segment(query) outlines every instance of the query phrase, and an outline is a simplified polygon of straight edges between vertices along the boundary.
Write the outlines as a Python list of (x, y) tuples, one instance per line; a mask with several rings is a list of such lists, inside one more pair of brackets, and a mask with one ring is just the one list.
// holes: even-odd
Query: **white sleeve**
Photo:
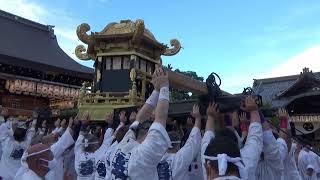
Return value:
[(103, 141), (99, 149), (105, 150), (109, 147), (110, 147), (111, 144), (113, 139), (112, 135), (114, 131), (112, 128), (108, 128), (105, 132)]
[(9, 132), (12, 131), (10, 127), (11, 127), (9, 121), (8, 121), (5, 123), (1, 124), (0, 129), (0, 142), (2, 142), (6, 140), (6, 139), (12, 135), (13, 134)]
[(268, 130), (263, 132), (263, 136), (264, 152), (264, 159), (267, 164), (273, 171), (278, 172), (273, 174), (281, 174), (281, 173), (283, 169), (283, 162), (281, 158), (280, 151), (278, 144), (275, 138), (272, 133), (272, 130)]
[(27, 131), (26, 139), (26, 143), (27, 141), (28, 147), (30, 145), (33, 137), (34, 137), (35, 133), (35, 129), (36, 128), (32, 127)]
[(76, 157), (82, 150), (82, 144), (84, 137), (81, 133), (80, 131), (80, 133), (75, 144), (74, 150), (75, 152)]
[(74, 145), (74, 140), (71, 134), (70, 135), (70, 130), (71, 129), (67, 128), (63, 135), (60, 137), (58, 141), (51, 146), (51, 149), (55, 158), (59, 158), (67, 148), (69, 148), (73, 143)]
[(248, 175), (254, 175), (262, 151), (263, 143), (263, 138), (262, 127), (260, 123), (254, 122), (252, 123), (251, 123), (249, 127), (248, 134), (246, 142), (244, 146), (240, 151), (241, 155), (241, 157), (248, 171)]
[(202, 139), (201, 146), (201, 163), (203, 176), (205, 179), (206, 180), (207, 174), (206, 175), (206, 170), (204, 166), (205, 160), (203, 157), (208, 145), (209, 145), (210, 141), (215, 138), (215, 134), (211, 131), (206, 131)]
[(214, 139), (215, 135), (212, 131), (206, 131), (202, 139), (201, 146), (201, 155), (204, 155), (206, 149), (212, 139)]
[(190, 165), (195, 158), (196, 158), (200, 151), (201, 139), (201, 133), (199, 128), (194, 126), (185, 144), (175, 155), (175, 161), (173, 167), (175, 173), (178, 174), (182, 173), (187, 170)]
[(134, 139), (135, 141), (136, 137), (134, 131), (132, 129), (137, 127), (139, 124), (139, 123), (140, 122), (136, 121), (134, 122), (133, 122), (129, 128), (129, 129), (123, 138), (122, 141), (126, 142), (127, 141), (129, 140), (127, 139)]
[(51, 133), (51, 134), (58, 133), (59, 133), (59, 128), (57, 126)]
[(280, 138), (279, 139), (278, 137), (277, 142), (279, 149), (280, 155), (282, 162), (283, 162), (288, 154), (288, 149), (287, 144), (284, 139)]
[(117, 132), (121, 127), (125, 126), (125, 124), (121, 122), (120, 123), (116, 129)]
[(141, 169), (145, 168), (156, 167), (161, 160), (163, 156), (166, 152), (171, 142), (166, 130), (160, 123), (156, 122), (154, 122), (149, 129), (148, 133), (145, 139), (137, 148), (135, 152), (135, 158), (138, 160), (135, 165)]

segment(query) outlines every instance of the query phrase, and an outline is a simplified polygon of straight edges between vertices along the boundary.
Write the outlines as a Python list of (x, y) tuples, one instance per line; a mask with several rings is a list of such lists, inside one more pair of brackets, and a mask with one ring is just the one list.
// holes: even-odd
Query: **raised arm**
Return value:
[(81, 120), (81, 126), (79, 135), (75, 143), (75, 147), (74, 149), (76, 157), (77, 155), (77, 154), (81, 152), (82, 148), (82, 142), (84, 138), (84, 136), (83, 136), (86, 132), (90, 117), (89, 118), (89, 113), (87, 112), (80, 118)]
[(68, 148), (75, 143), (73, 137), (73, 129), (72, 131), (73, 119), (71, 118), (70, 117), (68, 126), (67, 128), (63, 135), (59, 138), (59, 140), (51, 146), (51, 149), (55, 158), (62, 156), (63, 152)]
[(52, 135), (54, 133), (58, 133), (60, 128), (60, 125), (61, 121), (59, 117), (54, 123), (55, 127), (56, 128), (52, 131)]
[(112, 139), (113, 141), (113, 136), (112, 136), (114, 132), (114, 129), (110, 127), (114, 126), (113, 125), (113, 113), (108, 113), (110, 114), (106, 114), (105, 122), (109, 125), (108, 126), (104, 134), (104, 138), (102, 144), (99, 149), (99, 150), (101, 149), (105, 151), (107, 151), (105, 150), (111, 146)]
[(155, 112), (155, 122), (159, 123), (164, 127), (166, 127), (166, 121), (168, 117), (169, 101), (169, 96), (170, 92), (169, 91), (169, 86), (168, 75), (162, 68), (158, 68), (156, 72), (158, 78), (156, 78), (156, 80), (160, 87), (159, 102), (158, 100), (157, 106)]
[(159, 97), (159, 92), (160, 88), (159, 84), (158, 79), (156, 79), (157, 72), (156, 70), (153, 76), (152, 83), (154, 87), (154, 89), (152, 93), (145, 103), (139, 111), (136, 116), (136, 122), (137, 120), (140, 124), (141, 123), (150, 118), (154, 109), (157, 105)]
[(290, 152), (292, 144), (291, 133), (289, 121), (289, 116), (287, 112), (284, 108), (280, 108), (278, 111), (278, 115), (280, 120), (280, 128), (281, 130), (279, 134), (280, 138), (281, 138), (286, 142), (287, 150), (286, 155), (289, 151)]
[(274, 173), (280, 175), (283, 169), (283, 162), (281, 158), (280, 150), (277, 142), (274, 136), (273, 135), (272, 130), (270, 127), (269, 123), (266, 121), (265, 121), (262, 126), (263, 126), (263, 142), (264, 156), (264, 160), (271, 169), (273, 169), (273, 171)]
[(263, 144), (262, 129), (260, 117), (258, 110), (258, 106), (252, 96), (247, 96), (249, 97), (246, 97), (245, 107), (242, 108), (246, 111), (251, 113), (250, 114), (250, 125), (249, 127), (247, 139), (245, 144), (243, 148), (240, 150), (242, 159), (245, 165), (249, 172), (249, 174), (254, 174), (255, 172), (256, 167), (262, 151)]
[(34, 137), (35, 133), (35, 129), (37, 122), (38, 115), (35, 111), (33, 114), (33, 120), (30, 127), (27, 132), (26, 138), (28, 146), (30, 145), (33, 137)]
[(193, 108), (192, 115), (195, 120), (194, 126), (184, 146), (176, 153), (175, 158), (175, 165), (172, 167), (176, 167), (177, 168), (173, 171), (177, 174), (183, 173), (187, 171), (188, 168), (192, 162), (197, 156), (200, 152), (201, 140), (201, 131), (200, 133), (201, 125), (201, 116), (199, 110), (199, 106), (194, 104)]
[(6, 121), (5, 123), (1, 124), (0, 129), (0, 142), (1, 142), (5, 141), (8, 137), (12, 137), (13, 136), (12, 127), (12, 121)]
[(206, 124), (205, 133), (202, 139), (201, 150), (201, 154), (205, 154), (204, 153), (207, 147), (210, 142), (214, 137), (214, 129), (215, 121), (219, 119), (220, 117), (220, 113), (218, 108), (218, 104), (214, 103), (210, 103), (207, 109), (207, 120)]
[(137, 167), (141, 168), (148, 167), (148, 168), (152, 167), (156, 167), (167, 150), (171, 142), (165, 128), (168, 113), (169, 103), (169, 83), (167, 73), (166, 74), (162, 68), (156, 70), (156, 80), (158, 84), (159, 82), (160, 88), (160, 94), (155, 113), (155, 120), (149, 129), (148, 133), (145, 139), (139, 146), (137, 149), (136, 157), (138, 162), (137, 163)]

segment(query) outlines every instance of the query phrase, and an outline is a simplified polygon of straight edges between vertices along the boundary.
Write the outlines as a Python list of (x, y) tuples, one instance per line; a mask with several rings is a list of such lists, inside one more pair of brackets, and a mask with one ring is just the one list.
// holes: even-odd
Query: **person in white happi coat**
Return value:
[[(89, 134), (86, 131), (90, 120), (89, 113), (87, 113), (82, 121), (82, 125), (80, 134), (77, 140), (74, 148), (75, 158), (75, 167), (77, 174), (77, 180), (88, 180), (101, 179), (105, 179), (106, 174), (106, 170), (105, 161), (100, 157), (103, 157), (111, 143), (112, 139), (112, 135), (114, 131), (112, 128), (109, 128), (105, 131), (103, 143), (100, 145), (99, 139), (95, 135)], [(106, 121), (110, 119), (106, 118)]]
[(199, 110), (199, 106), (194, 104), (192, 115), (195, 119), (194, 127), (192, 129), (186, 142), (184, 146), (180, 149), (181, 140), (178, 133), (173, 131), (174, 132), (169, 132), (169, 136), (171, 141), (171, 145), (168, 150), (159, 163), (157, 168), (158, 172), (159, 180), (184, 180), (188, 178), (188, 169), (193, 160), (195, 159), (200, 151), (201, 139), (201, 134), (200, 130), (201, 126), (201, 116)]
[(39, 143), (32, 146), (27, 150), (22, 159), (23, 165), (27, 169), (20, 175), (19, 176), (19, 180), (54, 180), (56, 179), (55, 174), (56, 173), (52, 170), (56, 167), (57, 163), (56, 159), (55, 159), (52, 151), (51, 150), (49, 145), (47, 145)]
[[(96, 165), (95, 178), (96, 180), (105, 179), (107, 180), (111, 178), (110, 157), (110, 156), (115, 150), (117, 146), (118, 142), (120, 142), (124, 136), (128, 129), (128, 126), (125, 126), (125, 122), (127, 121), (126, 113), (125, 111), (121, 111), (119, 115), (120, 123), (116, 129), (114, 131), (113, 113), (109, 114), (106, 118), (106, 122), (108, 127), (108, 131), (112, 131), (113, 135), (109, 137), (108, 138), (108, 142), (107, 146), (103, 147), (103, 153), (98, 153), (98, 156), (96, 156)], [(101, 166), (102, 167), (104, 168), (102, 170)], [(100, 169), (100, 173), (99, 175), (99, 171)]]
[[(49, 159), (49, 161), (53, 160), (54, 165), (50, 166), (50, 173), (45, 174), (42, 176), (37, 177), (39, 178), (43, 178), (47, 180), (63, 180), (64, 176), (63, 161), (63, 153), (75, 142), (73, 137), (74, 133), (74, 131), (72, 128), (73, 123), (73, 119), (72, 118), (69, 122), (68, 128), (65, 131), (63, 135), (59, 138), (57, 142), (55, 142), (51, 145), (50, 143), (46, 144), (41, 144), (46, 146), (40, 146), (43, 147), (48, 147), (43, 151), (37, 151), (30, 153), (30, 151), (23, 154), (21, 161), (22, 166), (17, 173), (14, 178), (14, 180), (19, 180), (24, 178), (22, 177), (28, 176), (34, 173), (30, 173), (30, 166), (28, 166), (28, 161), (32, 161), (34, 159), (34, 155), (38, 155), (42, 153), (47, 153), (52, 154), (52, 159)], [(38, 159), (39, 163), (36, 163), (36, 168), (41, 168), (39, 169), (45, 170), (44, 165), (45, 167), (46, 161), (44, 162)], [(39, 144), (35, 144), (37, 145), (35, 149), (38, 149)], [(33, 150), (32, 146), (30, 147), (32, 152)]]
[(298, 169), (296, 165), (295, 158), (296, 144), (292, 143), (290, 126), (289, 122), (289, 118), (288, 114), (283, 108), (279, 109), (278, 114), (280, 118), (280, 127), (281, 131), (279, 133), (279, 137), (277, 141), (279, 147), (281, 160), (282, 160), (284, 169), (281, 178), (281, 180), (301, 180), (301, 177), (299, 173)]
[[(107, 150), (103, 157), (100, 158), (106, 162), (106, 178), (104, 179), (108, 180), (111, 179), (111, 154), (114, 154), (116, 150), (119, 143), (120, 142), (121, 142), (123, 138), (129, 129), (129, 126), (120, 123), (116, 130), (115, 131), (112, 137), (112, 143), (110, 147)], [(136, 113), (134, 112), (130, 114), (130, 119), (133, 118), (135, 119), (136, 115)], [(108, 123), (109, 128), (110, 127), (113, 127), (112, 123)]]
[(283, 162), (281, 158), (279, 147), (275, 137), (274, 136), (270, 127), (269, 123), (265, 120), (263, 123), (263, 152), (259, 161), (256, 171), (256, 179), (259, 180), (281, 180), (281, 176), (283, 172), (284, 167), (283, 166)]
[(308, 145), (302, 149), (301, 150), (298, 157), (298, 165), (300, 174), (303, 180), (317, 180), (316, 174), (316, 170), (313, 162), (315, 161), (312, 159), (315, 157), (311, 155), (310, 150), (310, 146)]
[[(258, 107), (255, 100), (252, 96), (247, 96), (245, 100), (245, 106), (241, 108), (250, 113), (250, 124), (247, 138), (246, 142), (244, 146), (240, 151), (240, 156), (233, 157), (237, 152), (236, 148), (239, 148), (236, 135), (229, 129), (233, 137), (229, 136), (220, 136), (220, 138), (213, 147), (218, 149), (222, 147), (216, 147), (218, 143), (222, 143), (222, 146), (225, 141), (229, 142), (230, 138), (235, 144), (234, 149), (231, 148), (233, 151), (231, 158), (227, 153), (223, 153), (225, 147), (222, 148), (222, 150), (215, 150), (215, 152), (211, 152), (210, 148), (207, 148), (210, 142), (215, 139), (214, 128), (214, 121), (222, 117), (219, 112), (217, 104), (211, 104), (208, 106), (207, 113), (208, 118), (206, 125), (206, 131), (203, 137), (201, 147), (202, 161), (205, 167), (204, 169), (205, 179), (211, 180), (214, 179), (248, 179), (249, 176), (250, 179), (255, 179), (255, 175), (256, 169), (260, 155), (262, 151), (263, 142), (262, 133), (262, 128), (260, 120), (260, 116), (258, 111)], [(227, 169), (230, 164), (232, 165), (231, 169)], [(236, 166), (238, 169), (234, 170)]]
[[(0, 106), (0, 113), (1, 111), (0, 116), (0, 126), (4, 123), (6, 122), (7, 117), (7, 113), (8, 113), (6, 109), (4, 108), (2, 108), (1, 104)], [(0, 140), (0, 159), (1, 161), (2, 153), (2, 145)]]
[(314, 152), (310, 150), (309, 153), (311, 158), (311, 162), (314, 167), (315, 171), (315, 173), (318, 179), (320, 179), (320, 156), (318, 155)]
[(35, 112), (33, 115), (33, 120), (29, 129), (27, 129), (26, 123), (22, 122), (13, 122), (9, 120), (5, 123), (1, 125), (0, 130), (0, 140), (3, 147), (3, 152), (2, 157), (0, 163), (0, 175), (4, 180), (9, 179), (13, 179), (15, 175), (21, 166), (21, 158), (24, 152), (30, 145), (32, 138), (35, 133), (35, 128), (37, 121), (37, 115)]
[[(118, 145), (116, 152), (111, 155), (111, 179), (116, 180), (124, 179), (141, 180), (158, 180), (157, 166), (166, 152), (170, 144), (170, 140), (166, 131), (166, 121), (168, 117), (169, 101), (169, 86), (168, 75), (163, 69), (159, 68), (154, 73), (152, 82), (153, 82), (155, 89), (144, 105), (139, 111), (136, 118), (136, 121), (131, 125), (129, 130), (123, 139)], [(155, 119), (153, 122), (147, 121), (150, 117), (154, 108), (155, 108)]]

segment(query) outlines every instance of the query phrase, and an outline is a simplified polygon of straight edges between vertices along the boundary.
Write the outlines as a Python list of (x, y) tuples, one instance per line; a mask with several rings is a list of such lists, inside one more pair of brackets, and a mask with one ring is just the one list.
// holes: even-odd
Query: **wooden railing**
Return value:
[[(91, 93), (87, 94), (80, 100), (80, 104), (83, 105), (94, 104), (98, 105), (99, 104), (121, 105), (132, 104), (133, 102), (132, 97), (131, 99), (129, 92), (106, 92), (104, 93)], [(135, 98), (135, 101), (140, 102), (144, 101), (143, 100), (138, 94), (138, 97)]]

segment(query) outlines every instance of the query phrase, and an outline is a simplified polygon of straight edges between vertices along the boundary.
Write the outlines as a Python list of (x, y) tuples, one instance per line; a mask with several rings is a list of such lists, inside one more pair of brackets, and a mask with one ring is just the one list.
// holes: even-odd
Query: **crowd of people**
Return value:
[[(91, 180), (96, 179), (125, 180), (129, 179), (136, 180), (232, 180), (236, 179), (253, 180), (313, 180), (320, 179), (320, 159), (308, 146), (304, 147), (293, 141), (290, 132), (290, 118), (284, 110), (279, 111), (280, 125), (281, 130), (272, 128), (259, 109), (254, 96), (247, 96), (238, 117), (239, 124), (223, 123), (227, 115), (219, 112), (219, 105), (213, 102), (207, 107), (206, 115), (200, 115), (199, 105), (195, 104), (183, 130), (178, 127), (167, 126), (170, 94), (168, 77), (164, 69), (160, 68), (155, 71), (152, 81), (154, 89), (151, 95), (137, 113), (121, 111), (117, 118), (111, 113), (107, 114), (104, 123), (92, 129), (90, 116), (88, 112), (67, 120), (55, 120), (54, 127), (50, 129), (45, 121), (38, 127), (38, 114), (34, 113), (32, 119), (25, 121), (20, 121), (7, 115), (6, 110), (1, 111), (4, 119), (0, 127), (0, 148), (1, 152), (0, 169), (0, 177), (5, 180), (61, 180), (66, 179)], [(202, 127), (202, 121), (206, 122), (205, 127)], [(119, 119), (121, 123), (116, 123), (115, 119)]]

